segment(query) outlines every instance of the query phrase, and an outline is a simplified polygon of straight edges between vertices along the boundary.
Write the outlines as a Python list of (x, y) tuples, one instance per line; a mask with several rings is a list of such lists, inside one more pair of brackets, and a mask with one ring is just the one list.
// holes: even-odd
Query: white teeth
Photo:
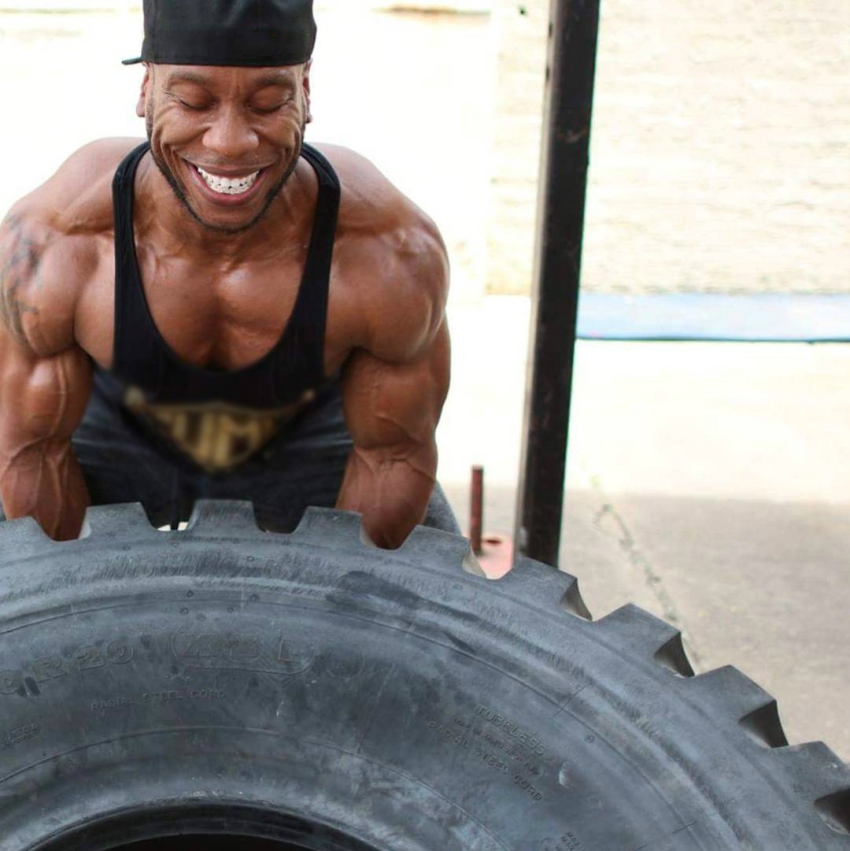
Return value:
[(237, 195), (248, 191), (253, 185), (261, 172), (258, 171), (244, 177), (232, 179), (212, 174), (196, 166), (197, 170), (211, 190), (218, 193), (229, 195)]

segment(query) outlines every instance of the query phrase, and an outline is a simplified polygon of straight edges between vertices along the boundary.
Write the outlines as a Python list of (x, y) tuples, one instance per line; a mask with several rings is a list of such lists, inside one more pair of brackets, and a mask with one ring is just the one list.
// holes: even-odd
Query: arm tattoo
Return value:
[(23, 322), (26, 314), (37, 316), (39, 312), (38, 308), (24, 301), (21, 295), (21, 289), (32, 285), (36, 289), (41, 289), (40, 268), (41, 256), (38, 243), (26, 234), (23, 222), (19, 217), (12, 215), (5, 222), (10, 250), (0, 268), (0, 320), (19, 344), (28, 346), (28, 341)]

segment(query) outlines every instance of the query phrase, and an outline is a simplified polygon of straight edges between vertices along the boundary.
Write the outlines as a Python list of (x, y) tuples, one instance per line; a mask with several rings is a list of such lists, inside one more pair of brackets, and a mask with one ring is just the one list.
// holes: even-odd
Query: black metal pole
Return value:
[(599, 21), (600, 0), (551, 0), (549, 45), (543, 130), (529, 366), (525, 420), (525, 435), (517, 516), (517, 552), (557, 567), (558, 563), (566, 469), (566, 457), (575, 345), (592, 108)]

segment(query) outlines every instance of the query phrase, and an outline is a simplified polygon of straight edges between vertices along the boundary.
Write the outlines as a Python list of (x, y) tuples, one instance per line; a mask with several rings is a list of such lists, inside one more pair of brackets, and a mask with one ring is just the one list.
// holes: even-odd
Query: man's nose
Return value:
[(259, 141), (256, 133), (240, 110), (234, 107), (226, 107), (219, 111), (214, 121), (207, 130), (204, 136), (204, 145), (209, 149), (215, 152), (223, 158), (237, 159), (256, 150)]

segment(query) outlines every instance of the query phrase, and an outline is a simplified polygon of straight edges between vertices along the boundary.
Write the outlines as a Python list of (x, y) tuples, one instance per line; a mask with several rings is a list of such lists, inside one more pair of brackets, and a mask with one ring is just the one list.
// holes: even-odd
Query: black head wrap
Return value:
[(303, 64), (310, 58), (315, 43), (316, 25), (313, 15), (313, 0), (144, 0), (144, 39), (141, 56), (123, 62), (130, 64), (144, 61), (159, 64), (265, 67)]

